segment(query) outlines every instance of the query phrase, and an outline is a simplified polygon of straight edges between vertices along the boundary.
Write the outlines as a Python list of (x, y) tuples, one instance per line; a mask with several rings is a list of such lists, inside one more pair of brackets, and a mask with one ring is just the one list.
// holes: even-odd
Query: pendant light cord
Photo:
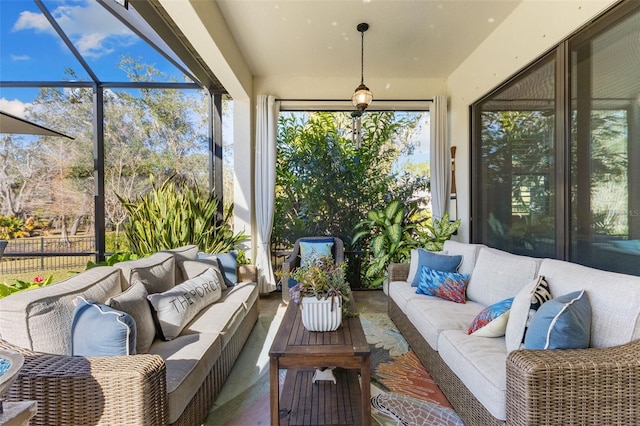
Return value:
[(363, 85), (364, 83), (364, 76), (363, 78), (364, 72), (363, 58), (364, 56), (364, 31), (361, 31), (361, 83), (359, 84)]

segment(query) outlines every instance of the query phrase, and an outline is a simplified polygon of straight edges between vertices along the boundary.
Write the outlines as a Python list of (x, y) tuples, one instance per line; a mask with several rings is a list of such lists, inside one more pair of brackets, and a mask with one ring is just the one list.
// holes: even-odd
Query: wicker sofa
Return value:
[[(640, 422), (640, 294), (640, 277), (607, 272), (553, 259), (537, 259), (511, 254), (479, 245), (447, 241), (444, 249), (448, 255), (463, 255), (459, 272), (471, 274), (464, 305), (434, 297), (417, 294), (407, 281), (411, 264), (391, 264), (388, 270), (389, 287), (388, 307), (390, 316), (467, 425), (631, 425)], [(466, 331), (474, 317), (486, 306), (503, 298), (515, 296), (522, 287), (540, 275), (545, 277), (553, 297), (585, 289), (591, 304), (592, 314), (590, 345), (589, 349), (543, 350), (517, 350), (507, 351), (505, 337), (493, 338), (470, 336)]]
[[(206, 270), (209, 261), (198, 261), (198, 248), (194, 245), (156, 253), (147, 258), (91, 269), (57, 284), (15, 294), (0, 300), (0, 348), (18, 351), (25, 355), (25, 364), (7, 396), (9, 400), (35, 400), (38, 404), (38, 412), (30, 425), (199, 425), (207, 415), (258, 317), (258, 294), (256, 269), (251, 266), (239, 266), (237, 284), (222, 292), (221, 299), (201, 310), (173, 340), (165, 341), (151, 336), (150, 349), (145, 353), (120, 356), (71, 356), (71, 331), (74, 312), (73, 300), (78, 296), (104, 303), (133, 287), (136, 278), (159, 282), (169, 283), (170, 287), (192, 277), (194, 266)], [(190, 262), (190, 271), (182, 267)]]

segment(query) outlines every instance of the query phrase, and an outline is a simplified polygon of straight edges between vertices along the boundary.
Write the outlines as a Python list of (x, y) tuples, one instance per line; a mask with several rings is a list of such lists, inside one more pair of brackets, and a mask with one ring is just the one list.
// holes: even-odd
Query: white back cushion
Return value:
[(486, 247), (481, 247), (467, 289), (467, 298), (483, 305), (488, 306), (510, 297), (515, 297), (522, 288), (533, 280), (536, 276), (541, 259), (515, 255), (499, 250)]
[(540, 275), (544, 276), (549, 284), (551, 293), (554, 298), (574, 291), (586, 289), (592, 308), (591, 347), (608, 347), (626, 343), (640, 338), (640, 277), (604, 271), (568, 262), (551, 259), (544, 259), (539, 270)]
[(164, 292), (174, 287), (176, 274), (175, 271), (176, 263), (174, 255), (168, 252), (157, 252), (145, 258), (116, 263), (114, 266), (122, 271), (124, 281), (122, 287), (128, 288), (136, 281), (142, 281), (144, 284), (149, 294)]
[(0, 324), (1, 336), (4, 340), (30, 350), (61, 355), (71, 355), (71, 328), (75, 306), (73, 302), (78, 296), (101, 303), (118, 294), (122, 291), (120, 270), (105, 266), (93, 268), (59, 283), (14, 294), (0, 299)]
[(444, 244), (443, 253), (450, 255), (462, 255), (462, 262), (458, 269), (458, 272), (464, 274), (471, 274), (474, 269), (478, 253), (481, 247), (485, 247), (484, 245), (463, 243), (451, 240), (447, 240)]

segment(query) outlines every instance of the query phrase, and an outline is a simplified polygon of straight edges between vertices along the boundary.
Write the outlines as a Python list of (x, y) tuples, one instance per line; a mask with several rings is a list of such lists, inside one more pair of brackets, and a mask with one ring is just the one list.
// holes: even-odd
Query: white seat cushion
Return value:
[(202, 384), (221, 354), (221, 336), (216, 333), (201, 333), (197, 334), (182, 335), (171, 341), (155, 340), (148, 353), (160, 355), (165, 361), (166, 367), (168, 406), (168, 423), (173, 423), (177, 420)]
[(223, 296), (221, 300), (216, 303), (209, 306), (198, 314), (182, 331), (182, 335), (200, 333), (217, 333), (221, 335), (221, 348), (224, 348), (232, 337), (253, 304), (257, 303), (257, 299), (259, 292), (256, 283), (244, 282), (246, 283), (240, 283), (223, 292)]
[(486, 409), (495, 417), (500, 420), (506, 420), (506, 361), (507, 355), (504, 337), (500, 338), (490, 338), (470, 336), (464, 331), (456, 330), (445, 330), (440, 335), (438, 345), (439, 354), (448, 366)]
[(389, 295), (396, 304), (400, 309), (400, 310), (406, 314), (406, 307), (408, 302), (413, 299), (422, 295), (416, 295), (416, 288), (411, 286), (409, 282), (403, 281), (396, 281), (389, 284)]
[(438, 343), (440, 333), (446, 330), (464, 330), (465, 333), (478, 313), (485, 308), (480, 304), (470, 301), (464, 304), (457, 303), (432, 296), (416, 295), (418, 297), (409, 301), (404, 312), (414, 326), (431, 347), (435, 350), (439, 350)]

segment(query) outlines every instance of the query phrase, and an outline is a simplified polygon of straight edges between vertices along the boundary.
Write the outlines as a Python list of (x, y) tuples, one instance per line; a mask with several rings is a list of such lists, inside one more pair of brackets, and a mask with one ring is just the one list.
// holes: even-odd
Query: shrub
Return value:
[(45, 279), (41, 274), (37, 276), (31, 281), (16, 280), (15, 284), (0, 283), (0, 298), (5, 297), (9, 295), (23, 290), (27, 290), (33, 288), (42, 287), (51, 284), (53, 277), (53, 273)]
[(230, 251), (249, 238), (243, 233), (234, 233), (232, 228), (233, 206), (229, 205), (220, 216), (218, 212), (218, 200), (213, 193), (204, 191), (199, 188), (184, 181), (179, 181), (173, 176), (164, 181), (160, 187), (156, 186), (152, 178), (152, 190), (147, 194), (138, 196), (131, 200), (126, 200), (118, 195), (119, 199), (129, 214), (129, 218), (124, 227), (131, 251), (140, 256), (167, 249), (192, 244), (197, 245), (202, 252), (219, 253)]

